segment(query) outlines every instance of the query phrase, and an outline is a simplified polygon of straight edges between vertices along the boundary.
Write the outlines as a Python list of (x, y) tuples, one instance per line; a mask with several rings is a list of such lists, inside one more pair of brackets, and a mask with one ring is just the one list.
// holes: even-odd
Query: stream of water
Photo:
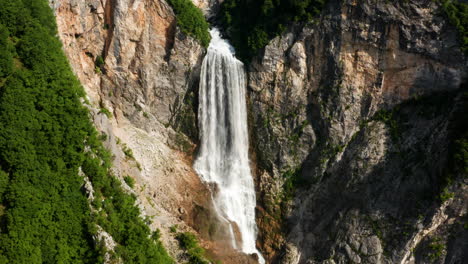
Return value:
[[(247, 126), (246, 93), (246, 81), (244, 66), (234, 55), (234, 49), (227, 41), (221, 38), (218, 30), (214, 28), (210, 31), (212, 38), (202, 65), (199, 96), (199, 124), (201, 140), (199, 154), (194, 164), (194, 168), (203, 180), (208, 183), (215, 183), (217, 188), (214, 194), (214, 201), (216, 209), (222, 218), (230, 223), (232, 243), (235, 248), (241, 243), (240, 251), (250, 254), (255, 253), (259, 255), (260, 263), (266, 263), (256, 247), (257, 226), (255, 220), (255, 212), (256, 200), (254, 184), (249, 164), (248, 151), (249, 147)], [(242, 241), (237, 241), (234, 233), (233, 222), (237, 225)]]

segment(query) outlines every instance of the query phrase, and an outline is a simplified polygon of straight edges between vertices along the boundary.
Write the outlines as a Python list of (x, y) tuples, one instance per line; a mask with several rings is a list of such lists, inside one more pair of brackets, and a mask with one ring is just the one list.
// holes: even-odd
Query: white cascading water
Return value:
[[(234, 49), (227, 41), (221, 38), (218, 30), (215, 28), (210, 31), (212, 38), (202, 65), (199, 96), (199, 122), (201, 141), (199, 154), (194, 164), (194, 168), (204, 181), (208, 183), (215, 183), (217, 187), (214, 199), (214, 204), (220, 216), (230, 223), (235, 222), (241, 235), (242, 241), (241, 251), (250, 254), (257, 253), (261, 264), (265, 262), (261, 254), (256, 248), (256, 243), (257, 228), (255, 220), (255, 213), (256, 199), (253, 179), (249, 165), (248, 152), (249, 145), (248, 141), (247, 118), (245, 95), (246, 88), (244, 66), (234, 55)], [(236, 239), (231, 225), (232, 246), (236, 247)]]

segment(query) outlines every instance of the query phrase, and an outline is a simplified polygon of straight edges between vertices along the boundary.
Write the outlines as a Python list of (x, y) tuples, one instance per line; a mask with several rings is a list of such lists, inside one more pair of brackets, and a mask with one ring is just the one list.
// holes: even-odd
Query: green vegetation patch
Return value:
[(381, 110), (375, 113), (375, 114), (372, 119), (373, 120), (380, 121), (384, 123), (389, 127), (390, 133), (391, 138), (396, 142), (401, 136), (402, 131), (401, 130), (401, 124), (397, 121), (396, 114), (399, 110), (400, 109), (396, 106), (394, 110)]
[(135, 184), (135, 180), (131, 177), (127, 175), (128, 176), (124, 176), (124, 180), (127, 185), (131, 188), (133, 189)]
[(189, 232), (182, 232), (177, 234), (176, 238), (179, 242), (180, 247), (185, 250), (188, 257), (189, 261), (188, 263), (193, 264), (209, 264), (210, 262), (204, 258), (205, 253), (204, 249), (200, 246), (197, 239), (195, 235)]
[(440, 238), (433, 238), (430, 244), (429, 245), (430, 252), (429, 252), (428, 256), (431, 261), (435, 261), (441, 258), (445, 252), (446, 248), (445, 244), (444, 244)]
[(192, 36), (199, 40), (204, 47), (208, 47), (211, 38), (209, 32), (209, 25), (206, 20), (201, 10), (193, 4), (191, 0), (168, 0), (169, 4), (172, 6), (177, 19), (177, 24), (184, 33)]
[(326, 0), (225, 0), (222, 4), (221, 9), (219, 14), (219, 18), (224, 28), (227, 29), (232, 42), (236, 49), (238, 55), (243, 61), (248, 62), (251, 58), (257, 54), (259, 50), (266, 46), (271, 39), (282, 33), (287, 26), (294, 22), (304, 23), (309, 22), (320, 13), (325, 4)]
[[(102, 137), (96, 131), (89, 119), (89, 111), (79, 102), (85, 93), (71, 70), (58, 39), (54, 16), (46, 0), (0, 0), (0, 214), (0, 263), (103, 263), (106, 249), (95, 239), (99, 225), (114, 238), (118, 245), (113, 254), (125, 263), (173, 263), (159, 241), (153, 238), (138, 209), (134, 204), (136, 198), (123, 192), (120, 181), (110, 173), (110, 155), (104, 148), (101, 142)], [(84, 179), (79, 169), (91, 180), (94, 190), (95, 199), (91, 203), (96, 210), (91, 210), (83, 187)]]
[(296, 167), (298, 168), (292, 168), (287, 170), (282, 174), (284, 181), (283, 188), (282, 197), (285, 201), (289, 201), (293, 199), (297, 189), (302, 186), (303, 188), (305, 184), (307, 184), (301, 177), (301, 171), (302, 171), (301, 167)]
[(442, 192), (439, 196), (439, 199), (443, 202), (444, 202), (454, 197), (454, 193), (449, 191), (447, 187), (445, 188), (444, 188)]
[(459, 40), (460, 38), (462, 52), (468, 55), (468, 3), (462, 3), (458, 1), (448, 0), (441, 0), (442, 4), (442, 7), (450, 22), (453, 25), (457, 28), (459, 35)]

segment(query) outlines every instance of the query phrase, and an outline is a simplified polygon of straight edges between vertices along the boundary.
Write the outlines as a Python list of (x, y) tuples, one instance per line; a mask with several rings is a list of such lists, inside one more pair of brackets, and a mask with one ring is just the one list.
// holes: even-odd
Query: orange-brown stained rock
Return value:
[[(99, 131), (107, 134), (106, 146), (113, 154), (113, 173), (120, 178), (128, 175), (136, 180), (133, 190), (123, 183), (127, 191), (135, 193), (138, 198), (138, 204), (144, 216), (149, 216), (152, 221), (151, 229), (160, 229), (162, 242), (176, 260), (181, 263), (183, 254), (170, 230), (171, 226), (178, 225), (178, 232), (190, 231), (197, 234), (208, 255), (225, 263), (255, 263), (255, 259), (232, 249), (227, 226), (221, 222), (213, 211), (210, 192), (191, 168), (194, 146), (184, 152), (179, 151), (177, 139), (185, 137), (167, 125), (172, 121), (186, 93), (197, 85), (197, 71), (205, 50), (197, 41), (180, 33), (176, 26), (175, 18), (171, 8), (165, 1), (139, 0), (59, 0), (52, 4), (56, 13), (59, 35), (63, 43), (64, 50), (76, 75), (84, 87), (89, 100), (94, 123)], [(122, 148), (132, 148), (134, 158), (125, 157)], [(98, 56), (102, 56), (106, 63), (97, 69), (95, 63)], [(99, 108), (107, 108), (112, 114), (111, 118), (99, 113)], [(201, 1), (202, 6), (208, 4)]]

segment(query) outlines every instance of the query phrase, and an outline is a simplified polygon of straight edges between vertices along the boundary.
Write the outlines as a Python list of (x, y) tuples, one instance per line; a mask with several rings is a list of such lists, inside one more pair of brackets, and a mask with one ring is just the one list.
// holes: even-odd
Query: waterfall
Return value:
[(236, 224), (241, 235), (242, 241), (240, 250), (248, 254), (255, 253), (259, 255), (260, 263), (264, 263), (263, 257), (257, 249), (255, 245), (257, 230), (255, 215), (256, 198), (253, 179), (249, 165), (248, 152), (249, 145), (248, 141), (247, 116), (245, 97), (246, 82), (243, 63), (235, 58), (233, 47), (225, 40), (221, 38), (218, 30), (215, 28), (210, 31), (212, 38), (202, 65), (199, 96), (199, 124), (201, 140), (199, 154), (194, 164), (194, 168), (204, 182), (215, 183), (217, 189), (214, 193), (214, 202), (216, 210), (221, 217), (230, 223), (232, 243), (236, 249), (238, 242), (234, 235), (232, 222)]

